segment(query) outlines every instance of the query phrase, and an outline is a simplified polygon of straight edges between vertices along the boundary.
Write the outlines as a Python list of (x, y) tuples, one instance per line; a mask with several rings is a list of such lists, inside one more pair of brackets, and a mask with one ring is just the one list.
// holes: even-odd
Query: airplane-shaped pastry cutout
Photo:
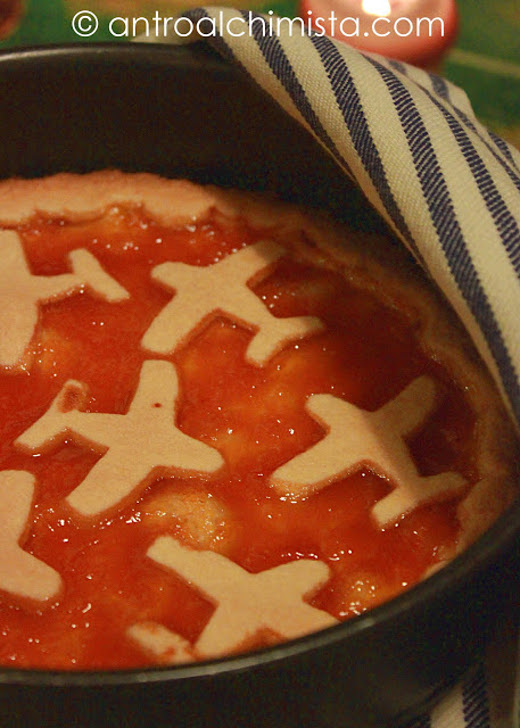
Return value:
[(62, 588), (62, 581), (59, 573), (45, 563), (23, 549), (21, 545), (27, 533), (35, 486), (35, 477), (26, 471), (6, 471), (0, 471), (0, 514), (2, 525), (0, 532), (0, 590), (7, 592), (19, 598), (42, 602), (47, 602), (57, 596)]
[(175, 290), (175, 296), (158, 315), (142, 339), (142, 345), (145, 349), (158, 354), (170, 354), (193, 334), (217, 316), (224, 316), (255, 332), (246, 352), (246, 359), (259, 367), (290, 341), (297, 340), (322, 330), (324, 326), (319, 319), (309, 316), (278, 318), (272, 315), (257, 295), (249, 288), (248, 283), (256, 283), (270, 271), (271, 267), (286, 251), (272, 241), (263, 241), (242, 249), (228, 256), (218, 263), (208, 266), (194, 266), (179, 262), (169, 262), (156, 266), (152, 272), (153, 278), (168, 288)]
[(59, 300), (87, 288), (109, 302), (116, 302), (129, 298), (128, 292), (106, 273), (92, 254), (83, 248), (70, 252), (69, 257), (73, 272), (52, 276), (31, 275), (20, 239), (17, 233), (5, 230), (0, 232), (0, 252), (2, 262), (0, 268), (0, 366), (13, 367), (19, 365), (34, 335), (39, 315), (39, 305)]
[(146, 554), (157, 563), (174, 572), (215, 606), (215, 610), (191, 650), (187, 642), (180, 636), (156, 624), (140, 623), (131, 628), (129, 635), (147, 651), (159, 657), (169, 653), (173, 661), (189, 661), (194, 658), (201, 659), (227, 654), (237, 649), (260, 632), (267, 630), (285, 639), (291, 639), (335, 625), (338, 621), (327, 612), (311, 606), (304, 599), (317, 592), (330, 578), (329, 568), (324, 562), (312, 559), (297, 560), (257, 573), (250, 573), (223, 555), (207, 550), (199, 551), (186, 547), (170, 536), (160, 536), (151, 546)]
[(95, 516), (121, 503), (137, 490), (142, 489), (155, 478), (170, 475), (212, 474), (223, 465), (223, 459), (215, 449), (185, 434), (175, 426), (178, 391), (178, 380), (174, 365), (168, 362), (150, 360), (143, 363), (137, 390), (127, 414), (94, 413), (81, 411), (88, 399), (85, 385), (75, 381), (68, 381), (44, 415), (16, 440), (16, 444), (37, 453), (58, 446), (68, 437), (104, 453), (85, 478), (67, 497), (68, 504), (83, 516)]
[(382, 527), (395, 523), (400, 517), (421, 504), (460, 491), (467, 483), (459, 473), (448, 472), (426, 477), (420, 476), (404, 439), (418, 429), (436, 407), (436, 387), (431, 379), (424, 376), (416, 379), (397, 396), (375, 412), (368, 412), (330, 394), (316, 394), (309, 397), (306, 407), (310, 415), (327, 429), (326, 436), (315, 445), (278, 468), (271, 476), (270, 483), (280, 494), (305, 497), (365, 466), (376, 474), (389, 480), (394, 489), (373, 507), (372, 513), (377, 523)]

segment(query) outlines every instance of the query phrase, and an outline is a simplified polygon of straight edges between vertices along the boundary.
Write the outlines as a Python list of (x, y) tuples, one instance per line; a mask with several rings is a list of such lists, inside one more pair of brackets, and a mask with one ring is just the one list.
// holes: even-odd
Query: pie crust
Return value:
[[(230, 471), (229, 459), (218, 438), (192, 436), (178, 420), (186, 392), (178, 358), (222, 319), (249, 337), (243, 353), (244, 362), (266, 378), (285, 351), (332, 346), (325, 320), (319, 315), (273, 313), (258, 289), (287, 257), (306, 269), (341, 278), (348, 287), (401, 319), (412, 333), (417, 351), (457, 389), (473, 421), (470, 431), (471, 475), (451, 468), (425, 475), (416, 461), (410, 441), (438, 410), (444, 385), (428, 374), (418, 375), (366, 408), (327, 387), (311, 389), (301, 407), (301, 415), (316, 432), (313, 442), (284, 458), (268, 473), (261, 473), (266, 507), (277, 500), (298, 505), (347, 485), (351, 475), (364, 471), (388, 488), (370, 507), (374, 529), (391, 530), (424, 506), (456, 503), (457, 536), (434, 557), (422, 577), (435, 570), (481, 535), (516, 497), (517, 437), (497, 390), (458, 320), (416, 265), (393, 239), (350, 231), (321, 214), (250, 193), (218, 189), (149, 175), (104, 171), (81, 176), (65, 174), (38, 180), (15, 179), (0, 183), (0, 251), (3, 263), (0, 279), (0, 377), (26, 378), (24, 386), (30, 389), (44, 307), (87, 295), (113, 305), (130, 301), (132, 292), (88, 250), (76, 249), (64, 260), (69, 272), (34, 274), (22, 242), (38, 226), (102, 226), (107, 217), (131, 215), (172, 230), (210, 226), (242, 225), (255, 232), (254, 240), (203, 264), (170, 259), (157, 264), (150, 256), (149, 279), (164, 303), (148, 323), (140, 342), (141, 363), (123, 412), (99, 405), (81, 377), (68, 378), (33, 417), (8, 445), (22, 462), (43, 461), (70, 447), (90, 453), (90, 466), (59, 503), (76, 529), (105, 529), (140, 502), (139, 519), (163, 524), (139, 555), (140, 569), (158, 571), (165, 584), (175, 580), (209, 605), (203, 626), (183, 634), (138, 609), (124, 635), (145, 662), (181, 662), (217, 656), (299, 636), (339, 621), (319, 595), (331, 578), (331, 566), (317, 553), (285, 553), (281, 562), (250, 570), (236, 561), (229, 502), (214, 497), (210, 484)], [(31, 552), (31, 533), (41, 511), (38, 480), (28, 467), (0, 469), (0, 515), (8, 526), (2, 536), (4, 551), (13, 554), (0, 565), (0, 621), (4, 604), (30, 614), (53, 603), (57, 612), (63, 594), (69, 589), (68, 576), (52, 566), (52, 556), (41, 558)], [(181, 480), (184, 496), (160, 490), (149, 496), (158, 481)], [(177, 526), (164, 531), (164, 513), (174, 506)], [(204, 532), (199, 538), (189, 524), (198, 521)], [(248, 526), (237, 523), (237, 534)], [(253, 407), (263, 407), (249, 395)]]

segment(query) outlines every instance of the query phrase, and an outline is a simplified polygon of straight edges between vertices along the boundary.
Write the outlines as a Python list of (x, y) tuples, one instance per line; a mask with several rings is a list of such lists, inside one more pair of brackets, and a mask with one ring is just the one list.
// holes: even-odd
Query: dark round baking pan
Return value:
[[(4, 728), (118, 727), (125, 728), (377, 728), (404, 723), (433, 702), (477, 660), (518, 591), (519, 579), (520, 505), (515, 505), (474, 545), (442, 571), (393, 601), (336, 627), (277, 647), (236, 657), (187, 666), (132, 671), (56, 672), (0, 669), (0, 725)], [(316, 142), (238, 71), (202, 47), (180, 48), (137, 44), (30, 49), (0, 54), (0, 177), (39, 176), (61, 171), (84, 172), (108, 167), (186, 177), (202, 182), (274, 192), (283, 198), (325, 208), (359, 229), (383, 229), (382, 223)]]

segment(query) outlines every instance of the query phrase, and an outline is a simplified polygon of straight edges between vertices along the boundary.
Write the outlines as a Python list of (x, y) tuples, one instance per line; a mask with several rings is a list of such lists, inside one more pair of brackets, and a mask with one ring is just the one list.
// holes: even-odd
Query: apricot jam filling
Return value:
[[(0, 369), (0, 471), (30, 473), (34, 480), (32, 505), (19, 546), (59, 576), (60, 588), (41, 601), (4, 588), (0, 592), (0, 664), (11, 666), (73, 669), (124, 668), (205, 658), (270, 644), (358, 615), (409, 588), (454, 552), (459, 535), (457, 505), (478, 477), (475, 454), (475, 416), (462, 391), (442, 365), (425, 355), (410, 319), (328, 267), (312, 264), (292, 251), (271, 248), (266, 231), (216, 213), (204, 221), (177, 228), (160, 225), (139, 208), (112, 207), (101, 219), (74, 223), (40, 216), (16, 228), (31, 276), (57, 278), (71, 273), (70, 253), (88, 250), (103, 272), (103, 290), (115, 291), (110, 299), (82, 282), (77, 290), (39, 304), (36, 327), (18, 365)], [(247, 259), (252, 271), (245, 286), (273, 319), (295, 321), (295, 328), (269, 339), (269, 321), (250, 298), (239, 299), (233, 316), (216, 302), (215, 309), (168, 351), (176, 333), (168, 330), (164, 345), (143, 346), (154, 322), (173, 318), (185, 275), (218, 265), (254, 247), (267, 261), (263, 266)], [(450, 472), (454, 485), (410, 506), (391, 503), (385, 513), (373, 509), (397, 490), (393, 474), (372, 463), (368, 452), (326, 468), (317, 449), (335, 429), (326, 413), (338, 404), (338, 430), (346, 435), (359, 413), (388, 413), (373, 423), (403, 444), (402, 464), (394, 471), (413, 475), (414, 487)], [(280, 597), (289, 611), (277, 628), (275, 613), (248, 619), (248, 594), (266, 594), (293, 579), (297, 587)], [(223, 573), (239, 607), (235, 637), (222, 617), (225, 600), (211, 574)], [(399, 422), (408, 416), (406, 393), (425, 386), (431, 401), (400, 435)], [(167, 440), (160, 451), (152, 439), (166, 428), (174, 430), (170, 458)], [(316, 479), (307, 483), (308, 453), (317, 452)], [(265, 328), (268, 334), (254, 350), (254, 337)], [(110, 492), (111, 473), (115, 471), (120, 490)], [(223, 277), (222, 296), (235, 279)], [(111, 451), (123, 455), (108, 466)], [(247, 322), (258, 311), (262, 324)], [(185, 459), (176, 459), (177, 441)]]

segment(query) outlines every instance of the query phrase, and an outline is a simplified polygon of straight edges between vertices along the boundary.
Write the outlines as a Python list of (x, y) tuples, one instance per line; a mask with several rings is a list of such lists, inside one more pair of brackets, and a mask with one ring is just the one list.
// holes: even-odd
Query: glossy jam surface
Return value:
[[(72, 224), (38, 218), (20, 231), (32, 274), (53, 275), (68, 271), (67, 252), (87, 247), (106, 270), (132, 294), (122, 303), (108, 303), (87, 292), (41, 307), (38, 328), (27, 356), (26, 371), (0, 371), (0, 469), (25, 469), (37, 477), (33, 518), (23, 547), (60, 572), (65, 588), (57, 601), (43, 607), (20, 603), (7, 594), (0, 594), (0, 663), (13, 666), (76, 669), (135, 667), (156, 663), (126, 636), (135, 622), (154, 621), (194, 642), (215, 608), (186, 583), (145, 556), (157, 535), (168, 534), (194, 548), (215, 550), (254, 573), (302, 557), (324, 560), (331, 569), (332, 577), (311, 602), (341, 620), (363, 612), (409, 587), (449, 552), (457, 540), (456, 500), (420, 507), (386, 530), (378, 527), (369, 514), (373, 505), (390, 491), (390, 484), (365, 469), (298, 502), (276, 495), (266, 480), (275, 469), (322, 438), (324, 430), (305, 412), (305, 402), (312, 393), (330, 393), (371, 411), (383, 406), (417, 376), (429, 374), (443, 391), (441, 404), (408, 444), (422, 476), (455, 469), (470, 481), (475, 478), (472, 449), (473, 416), (446, 372), (424, 356), (406, 319), (386, 308), (371, 294), (354, 289), (341, 275), (284, 257), (254, 290), (274, 316), (318, 315), (326, 326), (324, 332), (287, 346), (263, 367), (248, 364), (243, 356), (253, 333), (221, 316), (214, 320), (171, 357), (153, 357), (139, 346), (144, 333), (173, 295), (151, 279), (151, 268), (166, 260), (206, 266), (265, 236), (239, 221), (213, 220), (177, 230), (165, 229), (138, 211), (113, 210), (100, 221)], [(88, 411), (125, 413), (133, 397), (142, 363), (149, 358), (167, 358), (176, 365), (181, 389), (176, 423), (183, 432), (216, 448), (226, 461), (223, 469), (205, 478), (164, 478), (151, 483), (134, 502), (93, 521), (80, 518), (64, 501), (101, 455), (69, 441), (47, 453), (34, 456), (13, 447), (13, 441), (42, 416), (67, 380), (79, 380), (89, 387)]]

